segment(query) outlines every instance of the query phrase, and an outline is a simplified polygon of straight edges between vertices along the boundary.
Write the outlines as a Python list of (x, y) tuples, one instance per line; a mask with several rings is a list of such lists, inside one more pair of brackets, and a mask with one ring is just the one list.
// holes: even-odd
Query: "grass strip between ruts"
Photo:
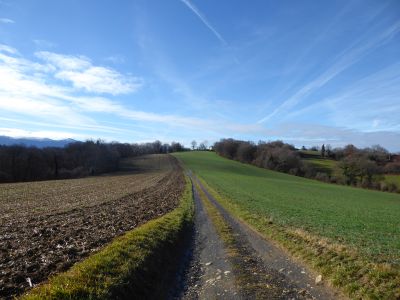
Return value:
[(209, 200), (195, 178), (193, 182), (206, 211), (212, 222), (217, 233), (224, 243), (226, 253), (228, 258), (232, 265), (238, 290), (243, 298), (248, 299), (277, 299), (282, 296), (275, 286), (270, 284), (269, 283), (268, 279), (271, 275), (259, 273), (259, 269), (255, 268), (253, 264), (259, 263), (253, 259), (255, 258), (238, 242), (232, 229), (218, 210)]
[(179, 262), (181, 249), (185, 247), (185, 235), (192, 226), (194, 211), (192, 192), (190, 180), (186, 177), (186, 183), (180, 204), (176, 209), (158, 219), (152, 220), (116, 239), (99, 252), (76, 264), (68, 271), (51, 277), (47, 283), (39, 285), (20, 298), (24, 299), (134, 299), (165, 298), (172, 280), (170, 275), (174, 273)]
[(363, 258), (360, 254), (346, 246), (334, 243), (327, 239), (312, 235), (303, 231), (284, 227), (275, 224), (267, 217), (250, 213), (217, 192), (202, 178), (198, 176), (199, 180), (216, 200), (230, 213), (246, 223), (255, 230), (265, 236), (275, 241), (286, 250), (295, 256), (306, 262), (328, 279), (332, 285), (341, 288), (346, 294), (355, 299), (400, 299), (400, 270), (394, 266), (384, 263), (373, 263)]

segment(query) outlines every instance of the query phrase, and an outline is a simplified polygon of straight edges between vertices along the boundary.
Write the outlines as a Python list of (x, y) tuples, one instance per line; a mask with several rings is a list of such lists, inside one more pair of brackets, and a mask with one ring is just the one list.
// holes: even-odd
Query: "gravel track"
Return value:
[(183, 286), (183, 291), (175, 299), (241, 299), (236, 288), (232, 270), (232, 265), (229, 261), (222, 241), (219, 237), (205, 209), (194, 185), (193, 186), (193, 192), (195, 208), (195, 230), (193, 238), (192, 254), (185, 277), (186, 281)]
[[(218, 211), (230, 229), (230, 233), (234, 238), (233, 245), (224, 245), (214, 228), (209, 217), (205, 211), (195, 184), (193, 187), (196, 206), (196, 213), (195, 226), (196, 230), (193, 257), (186, 274), (186, 285), (179, 299), (325, 299), (339, 299), (343, 297), (323, 283), (315, 284), (315, 274), (304, 265), (288, 256), (285, 252), (238, 220), (231, 216), (212, 196), (195, 176), (191, 175), (192, 180), (198, 184), (208, 199)], [(237, 253), (234, 257), (227, 255), (227, 247)], [(229, 276), (224, 276), (226, 270)]]

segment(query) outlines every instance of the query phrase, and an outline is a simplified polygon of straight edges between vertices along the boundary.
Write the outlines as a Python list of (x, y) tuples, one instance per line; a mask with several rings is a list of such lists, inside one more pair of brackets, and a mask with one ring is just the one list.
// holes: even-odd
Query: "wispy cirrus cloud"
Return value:
[[(201, 134), (205, 132), (210, 136), (218, 137), (229, 132), (234, 134), (241, 133), (261, 133), (263, 129), (258, 125), (242, 124), (219, 119), (200, 118), (171, 114), (162, 114), (149, 111), (135, 110), (107, 97), (101, 97), (89, 92), (84, 94), (77, 92), (74, 86), (65, 85), (55, 81), (58, 69), (67, 68), (78, 71), (89, 68), (93, 65), (90, 60), (84, 57), (76, 56), (75, 57), (40, 53), (38, 57), (46, 56), (45, 63), (39, 63), (25, 59), (19, 54), (12, 54), (0, 49), (0, 77), (5, 79), (0, 82), (0, 112), (7, 112), (28, 117), (21, 119), (17, 117), (11, 118), (5, 118), (0, 116), (0, 120), (4, 120), (10, 123), (18, 123), (32, 125), (47, 128), (60, 128), (62, 132), (69, 132), (68, 128), (84, 132), (110, 133), (120, 133), (126, 129), (105, 126), (98, 122), (100, 113), (130, 121), (134, 124), (155, 124), (157, 130), (153, 130), (155, 135), (165, 131), (173, 135), (178, 127), (186, 132)], [(49, 132), (52, 130), (43, 130)]]
[(34, 121), (29, 119), (23, 118), (24, 119), (19, 118), (15, 118), (3, 117), (0, 116), (0, 120), (8, 124), (21, 125), (32, 127), (52, 128), (53, 129), (57, 128), (63, 130), (67, 129), (71, 131), (81, 130), (85, 130), (89, 132), (100, 132), (104, 133), (117, 134), (123, 132), (130, 132), (133, 130), (127, 130), (123, 128), (110, 126), (106, 126), (97, 124), (82, 124), (84, 123), (75, 124), (73, 123), (69, 124), (53, 122), (39, 121)]
[(307, 105), (300, 109), (291, 112), (282, 117), (281, 121), (288, 121), (308, 115), (317, 115), (321, 118), (343, 126), (367, 132), (378, 131), (396, 131), (400, 130), (400, 104), (398, 95), (400, 94), (400, 61), (391, 65), (358, 80), (350, 84), (345, 88), (323, 99), (317, 103)]
[[(210, 118), (209, 114), (199, 118), (176, 114), (168, 114), (136, 110), (101, 94), (78, 88), (70, 81), (61, 81), (56, 75), (62, 70), (81, 72), (96, 66), (89, 58), (82, 56), (69, 56), (47, 52), (44, 59), (39, 53), (36, 61), (27, 59), (15, 49), (6, 45), (0, 45), (0, 115), (0, 119), (3, 123), (0, 132), (15, 136), (36, 136), (56, 138), (87, 138), (93, 136), (114, 140), (138, 139), (142, 140), (158, 138), (166, 141), (174, 139), (190, 142), (194, 138), (205, 138), (212, 142), (223, 136), (227, 137), (246, 138), (254, 140), (279, 138), (300, 145), (310, 145), (329, 142), (333, 145), (342, 145), (351, 141), (360, 146), (381, 143), (392, 149), (398, 149), (399, 134), (379, 129), (380, 121), (375, 122), (378, 128), (375, 132), (368, 132), (318, 125), (308, 125), (278, 126), (274, 129), (266, 128), (261, 124), (246, 124), (221, 118)], [(382, 84), (382, 90), (399, 82), (395, 78), (397, 69), (393, 67), (387, 72), (374, 76), (354, 88), (353, 95), (362, 92), (362, 87), (365, 83), (372, 86), (377, 86), (377, 82), (387, 82), (386, 86)], [(122, 120), (128, 124), (122, 126), (105, 126), (103, 120), (104, 115), (112, 116), (114, 120)], [(190, 96), (192, 92), (188, 91), (178, 91)], [(393, 93), (393, 101), (398, 93), (396, 89)], [(179, 83), (173, 82), (174, 86), (179, 87)], [(13, 123), (21, 126), (12, 127)]]
[(125, 62), (125, 60), (124, 56), (120, 55), (116, 54), (118, 55), (112, 55), (105, 58), (104, 60), (110, 62), (114, 64), (121, 64)]
[(159, 42), (153, 37), (153, 33), (145, 25), (145, 21), (141, 21), (138, 26), (139, 30), (135, 33), (138, 43), (141, 48), (144, 60), (151, 68), (158, 80), (168, 85), (173, 94), (176, 101), (180, 103), (181, 109), (192, 114), (202, 114), (212, 118), (227, 118), (226, 111), (234, 107), (229, 101), (217, 99), (213, 96), (209, 97), (207, 89), (199, 90), (195, 89), (193, 85), (197, 80), (192, 73), (190, 77), (182, 75), (177, 65), (173, 63), (164, 50), (164, 45)]
[(0, 45), (0, 51), (2, 52), (6, 52), (10, 54), (16, 54), (19, 52), (14, 48), (7, 45), (1, 44)]
[(14, 24), (15, 22), (15, 21), (8, 18), (0, 18), (0, 23), (7, 24)]
[(340, 74), (358, 62), (368, 54), (389, 41), (397, 34), (400, 32), (400, 22), (396, 22), (389, 27), (373, 37), (368, 39), (362, 37), (356, 41), (341, 53), (333, 64), (318, 76), (306, 84), (282, 103), (274, 110), (269, 114), (258, 121), (258, 123), (263, 123), (267, 121), (281, 113), (286, 112), (293, 108), (313, 93), (325, 85)]
[(227, 45), (227, 43), (225, 39), (222, 36), (211, 24), (203, 13), (189, 0), (181, 0), (181, 2), (182, 2), (194, 13), (201, 21), (217, 38), (222, 44)]
[(42, 39), (33, 39), (33, 43), (39, 48), (53, 48), (57, 46), (56, 44), (50, 41)]
[(117, 115), (132, 120), (149, 122), (162, 123), (171, 125), (175, 125), (179, 127), (184, 127), (188, 126), (190, 127), (207, 126), (208, 122), (199, 118), (177, 116), (177, 115), (160, 114), (129, 109), (115, 101), (112, 101), (106, 98), (92, 97), (90, 98), (80, 97), (69, 100), (77, 107), (82, 111), (91, 112), (109, 113)]

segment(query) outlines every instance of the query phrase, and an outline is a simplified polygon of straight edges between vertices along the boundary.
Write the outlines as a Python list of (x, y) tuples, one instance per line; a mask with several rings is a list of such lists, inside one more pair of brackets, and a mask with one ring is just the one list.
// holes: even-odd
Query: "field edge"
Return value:
[(170, 275), (175, 272), (186, 242), (186, 236), (193, 224), (194, 209), (191, 183), (189, 178), (185, 175), (185, 187), (178, 207), (172, 211), (161, 217), (150, 221), (135, 229), (115, 239), (99, 252), (76, 264), (69, 270), (49, 278), (48, 282), (39, 285), (20, 297), (22, 299), (97, 299), (116, 298), (120, 299), (129, 298), (163, 298), (169, 290), (172, 279)]

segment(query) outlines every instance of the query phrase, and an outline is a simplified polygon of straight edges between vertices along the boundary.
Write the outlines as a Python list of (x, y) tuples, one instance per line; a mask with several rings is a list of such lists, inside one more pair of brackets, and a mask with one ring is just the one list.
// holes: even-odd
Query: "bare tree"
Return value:
[(195, 150), (197, 146), (197, 142), (194, 140), (191, 142), (192, 150)]
[(0, 182), (9, 182), (72, 178), (98, 174), (115, 171), (119, 169), (121, 159), (145, 154), (164, 153), (170, 152), (172, 148), (177, 151), (185, 150), (180, 143), (162, 144), (159, 140), (152, 143), (138, 144), (132, 144), (106, 143), (100, 140), (95, 141), (90, 140), (85, 142), (79, 142), (71, 143), (63, 148), (43, 148), (27, 147), (19, 145), (5, 146), (0, 145)]
[(202, 151), (206, 151), (208, 148), (208, 141), (204, 141), (200, 143), (198, 149)]

